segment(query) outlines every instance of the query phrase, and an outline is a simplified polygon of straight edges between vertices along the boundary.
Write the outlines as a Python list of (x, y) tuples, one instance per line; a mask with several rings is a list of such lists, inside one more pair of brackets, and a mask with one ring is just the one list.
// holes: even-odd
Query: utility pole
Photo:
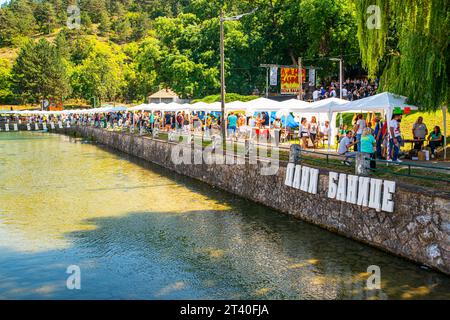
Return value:
[(226, 128), (225, 105), (225, 100), (226, 96), (225, 89), (225, 69), (224, 46), (224, 24), (223, 9), (221, 9), (220, 16), (220, 50), (221, 72), (221, 109), (222, 117), (221, 128), (222, 138), (224, 142), (226, 138)]
[(302, 84), (303, 80), (302, 71), (302, 59), (303, 58), (299, 57), (298, 62), (298, 69), (299, 87), (299, 93), (298, 100), (302, 100), (303, 96), (303, 91)]
[(224, 21), (239, 21), (242, 17), (250, 15), (255, 13), (259, 9), (257, 8), (250, 12), (231, 17), (224, 17), (223, 7), (221, 8), (220, 15), (220, 50), (221, 72), (221, 107), (222, 117), (221, 130), (224, 143), (226, 138), (226, 133), (227, 121), (225, 115), (225, 102), (226, 94), (225, 73), (225, 67), (224, 44)]
[(339, 61), (339, 70), (340, 92), (340, 99), (343, 99), (343, 80), (344, 76), (343, 63), (343, 58), (341, 54), (340, 58), (331, 58), (328, 60), (333, 61)]
[(446, 105), (442, 107), (443, 117), (444, 121), (444, 138), (443, 136), (444, 144), (444, 161), (447, 160), (447, 123), (448, 105), (447, 107)]
[(266, 69), (266, 98), (270, 97), (269, 96), (269, 70), (271, 69), (267, 68)]
[(344, 79), (343, 72), (343, 59), (341, 55), (340, 60), (340, 98), (342, 101), (343, 97), (343, 77)]

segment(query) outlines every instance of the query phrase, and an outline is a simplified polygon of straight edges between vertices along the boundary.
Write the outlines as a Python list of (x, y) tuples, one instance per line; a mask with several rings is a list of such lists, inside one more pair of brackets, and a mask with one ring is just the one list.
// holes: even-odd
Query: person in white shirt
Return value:
[(319, 127), (318, 126), (317, 120), (315, 116), (313, 116), (308, 126), (308, 130), (310, 138), (314, 146), (315, 147), (317, 143), (317, 136)]
[(325, 121), (325, 123), (319, 127), (319, 138), (322, 139), (323, 142), (328, 141), (331, 136), (332, 132), (329, 121)]
[(319, 100), (320, 91), (316, 88), (316, 89), (313, 93), (313, 101), (315, 102)]
[(342, 95), (343, 99), (347, 99), (348, 91), (345, 86), (342, 91)]
[(328, 139), (331, 135), (331, 130), (330, 123), (329, 121), (325, 121), (323, 125), (320, 128), (320, 133), (323, 138)]
[[(367, 125), (366, 126), (366, 122), (363, 118), (363, 114), (359, 114), (357, 118), (357, 120), (356, 124), (354, 128), (355, 134), (356, 132), (356, 137), (357, 141), (361, 141), (362, 134)], [(361, 144), (358, 144), (358, 149), (356, 150), (360, 151)]]
[(299, 128), (300, 142), (301, 140), (304, 149), (308, 148), (309, 128), (306, 118), (302, 118)]
[(338, 154), (346, 157), (343, 163), (350, 166), (350, 162), (347, 160), (350, 158), (354, 158), (356, 154), (356, 152), (350, 152), (349, 149), (357, 143), (360, 141), (353, 141), (353, 135), (352, 131), (347, 131), (345, 136), (341, 139), (340, 144), (339, 142)]

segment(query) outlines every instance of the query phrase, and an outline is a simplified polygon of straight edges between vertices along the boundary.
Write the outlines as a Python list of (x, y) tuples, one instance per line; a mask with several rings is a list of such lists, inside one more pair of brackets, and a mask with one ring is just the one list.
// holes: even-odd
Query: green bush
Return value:
[[(250, 96), (242, 95), (234, 93), (229, 93), (227, 94), (226, 95), (226, 103), (228, 103), (236, 101), (240, 101), (245, 102), (257, 99), (260, 97), (251, 95)], [(192, 103), (201, 102), (209, 103), (220, 102), (221, 100), (221, 95), (219, 94), (217, 95), (213, 95), (207, 96), (201, 99), (197, 99), (192, 101)]]

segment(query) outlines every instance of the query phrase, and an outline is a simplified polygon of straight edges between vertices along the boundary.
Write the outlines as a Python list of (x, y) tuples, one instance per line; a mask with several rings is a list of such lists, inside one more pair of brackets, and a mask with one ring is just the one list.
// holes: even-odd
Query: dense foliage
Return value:
[[(450, 0), (354, 0), (357, 10), (358, 35), (364, 65), (368, 70), (371, 76), (381, 75), (381, 85), (382, 89), (402, 94), (409, 97), (411, 102), (428, 110), (434, 110), (449, 104), (450, 98), (449, 80), (450, 66), (450, 49), (449, 45), (450, 33)], [(380, 16), (372, 18), (379, 21), (378, 28), (367, 28), (368, 16), (367, 12), (370, 5), (378, 5)]]
[[(448, 0), (255, 0), (78, 0), (11, 0), (0, 9), (0, 103), (23, 101), (35, 102), (43, 98), (67, 99), (72, 98), (88, 101), (110, 101), (143, 102), (147, 95), (163, 87), (170, 87), (184, 98), (197, 98), (217, 94), (220, 88), (219, 29), (219, 15), (222, 8), (227, 16), (243, 13), (258, 7), (258, 12), (239, 21), (225, 22), (225, 43), (227, 91), (247, 95), (256, 90), (264, 92), (267, 72), (259, 65), (270, 63), (293, 65), (301, 56), (305, 65), (320, 67), (317, 77), (324, 79), (338, 76), (338, 66), (328, 58), (344, 56), (346, 75), (353, 76), (363, 74), (360, 56), (372, 77), (381, 76), (383, 88), (409, 96), (415, 101), (429, 108), (437, 107), (448, 100), (448, 59), (449, 19)], [(364, 27), (367, 17), (367, 7), (371, 4), (379, 4), (382, 10), (383, 24), (379, 30), (368, 32)], [(67, 9), (71, 3), (78, 3), (81, 15), (81, 26), (77, 29), (67, 28), (68, 22), (73, 23), (74, 12)]]
[[(19, 60), (13, 61), (13, 68), (0, 64), (0, 83), (8, 83), (1, 88), (0, 103), (19, 99), (25, 101), (36, 101), (43, 97), (80, 98), (90, 102), (94, 97), (98, 100), (144, 101), (146, 96), (162, 87), (170, 87), (184, 98), (197, 98), (218, 93), (220, 88), (219, 29), (219, 15), (222, 7), (228, 16), (245, 12), (259, 6), (257, 13), (240, 21), (226, 22), (226, 56), (227, 91), (248, 95), (255, 90), (264, 91), (266, 71), (259, 66), (263, 63), (294, 64), (299, 56), (303, 57), (306, 65), (322, 66), (318, 77), (336, 76), (338, 71), (337, 64), (330, 61), (326, 57), (344, 55), (349, 69), (358, 64), (359, 57), (353, 6), (344, 0), (238, 0), (78, 0), (81, 14), (81, 28), (71, 30), (65, 26), (72, 19), (72, 12), (68, 11), (69, 0), (11, 0), (9, 4), (0, 9), (0, 48), (20, 48)], [(45, 56), (42, 50), (48, 50), (48, 57), (39, 63), (34, 63), (36, 49)], [(37, 73), (43, 78), (51, 74), (51, 79), (43, 79), (42, 88), (36, 85)], [(53, 91), (45, 89), (56, 81), (60, 81)], [(25, 67), (26, 59), (33, 61)], [(39, 39), (49, 42), (46, 46)]]

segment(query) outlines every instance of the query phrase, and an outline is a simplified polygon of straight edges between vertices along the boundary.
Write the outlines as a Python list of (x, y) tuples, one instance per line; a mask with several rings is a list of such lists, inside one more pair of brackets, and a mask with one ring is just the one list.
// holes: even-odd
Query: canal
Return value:
[[(223, 192), (204, 184), (79, 139), (43, 133), (4, 133), (0, 134), (0, 299), (380, 299), (421, 299), (450, 298), (450, 278), (396, 257)], [(382, 290), (372, 291), (366, 289), (367, 268), (372, 265), (380, 266)], [(81, 290), (70, 290), (66, 288), (67, 268), (74, 265), (81, 269)]]

